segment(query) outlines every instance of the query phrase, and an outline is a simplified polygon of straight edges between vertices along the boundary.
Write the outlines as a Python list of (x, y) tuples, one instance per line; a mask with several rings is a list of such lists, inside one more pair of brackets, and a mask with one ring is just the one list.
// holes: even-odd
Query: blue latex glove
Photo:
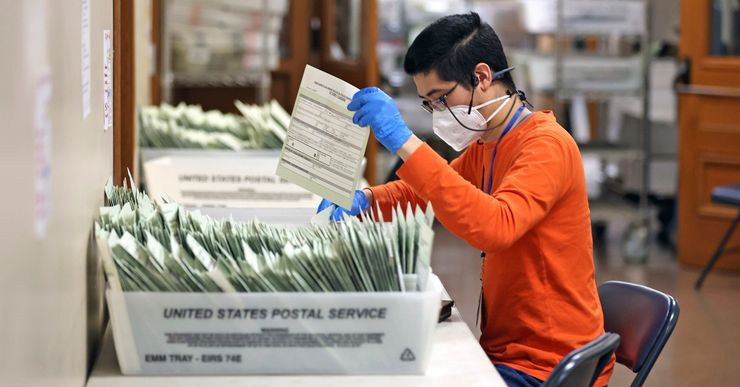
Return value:
[(361, 127), (370, 126), (379, 142), (392, 153), (396, 153), (401, 146), (408, 140), (412, 133), (408, 128), (402, 118), (393, 99), (381, 90), (375, 87), (368, 87), (362, 89), (355, 93), (348, 107), (349, 110), (355, 112), (353, 118), (353, 123)]
[(349, 211), (325, 199), (321, 201), (317, 210), (317, 213), (322, 211), (328, 207), (333, 206), (336, 208), (331, 212), (330, 219), (337, 222), (342, 220), (345, 213), (351, 216), (356, 216), (370, 208), (370, 205), (364, 192), (356, 189), (351, 209)]

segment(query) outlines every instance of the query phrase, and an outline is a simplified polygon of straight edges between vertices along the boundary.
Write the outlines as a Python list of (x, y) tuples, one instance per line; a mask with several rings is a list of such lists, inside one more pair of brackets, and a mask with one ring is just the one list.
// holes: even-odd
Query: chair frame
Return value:
[[(636, 374), (631, 385), (633, 387), (638, 387), (642, 386), (675, 328), (680, 313), (680, 309), (678, 303), (674, 297), (654, 289), (644, 286), (626, 282), (618, 281), (609, 281), (599, 286), (599, 291), (605, 286), (614, 286), (640, 288), (646, 289), (653, 292), (656, 292), (665, 297), (668, 302), (668, 306), (667, 311), (659, 330), (653, 337), (647, 353), (641, 363), (635, 365), (631, 370)], [(639, 360), (635, 358), (635, 363)], [(623, 340), (620, 347), (624, 342)]]
[(615, 333), (605, 333), (582, 347), (571, 352), (561, 360), (541, 387), (557, 387), (564, 386), (570, 376), (577, 370), (579, 366), (592, 359), (597, 358), (598, 361), (588, 386), (589, 387), (593, 385), (613, 356), (620, 343), (620, 336)]
[(703, 269), (694, 286), (696, 290), (700, 290), (707, 276), (721, 256), (726, 253), (730, 253), (735, 251), (740, 250), (740, 245), (726, 250), (726, 246), (740, 221), (740, 209), (737, 215), (726, 231), (720, 243), (710, 259)]

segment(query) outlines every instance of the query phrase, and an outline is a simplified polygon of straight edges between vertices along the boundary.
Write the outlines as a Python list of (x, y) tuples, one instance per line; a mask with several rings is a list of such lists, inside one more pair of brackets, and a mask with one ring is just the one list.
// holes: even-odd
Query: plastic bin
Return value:
[(429, 362), (433, 335), (440, 309), (442, 287), (437, 276), (430, 275), (425, 291), (416, 292), (338, 293), (177, 293), (123, 292), (110, 289), (106, 292), (116, 350), (121, 370), (125, 375), (312, 374), (424, 374)]

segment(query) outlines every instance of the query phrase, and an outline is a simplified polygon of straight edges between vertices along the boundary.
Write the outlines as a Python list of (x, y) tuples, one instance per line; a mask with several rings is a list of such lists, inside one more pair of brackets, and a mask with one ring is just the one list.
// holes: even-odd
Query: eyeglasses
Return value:
[(446, 97), (454, 91), (459, 84), (460, 83), (456, 83), (451, 89), (438, 98), (432, 101), (426, 100), (421, 101), (422, 108), (426, 111), (431, 114), (435, 110), (440, 112), (445, 110), (447, 106)]
[[(431, 101), (427, 100), (422, 100), (421, 105), (424, 110), (431, 114), (435, 110), (441, 112), (445, 110), (448, 106), (447, 104), (446, 97), (454, 91), (459, 84), (460, 83), (456, 83), (451, 89), (435, 100)], [(506, 73), (511, 71), (515, 68), (512, 66), (497, 72), (492, 75), (492, 80), (496, 81), (502, 79)], [(471, 91), (471, 97), (468, 110), (468, 114), (470, 114), (472, 108), (473, 98), (473, 94)], [(473, 86), (477, 85), (476, 82)]]

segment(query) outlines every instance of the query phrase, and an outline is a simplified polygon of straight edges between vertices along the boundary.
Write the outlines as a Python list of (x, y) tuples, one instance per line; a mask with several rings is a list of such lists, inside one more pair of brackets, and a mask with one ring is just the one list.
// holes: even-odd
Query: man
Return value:
[[(524, 94), (516, 90), (500, 41), (490, 25), (481, 22), (477, 13), (444, 17), (424, 29), (409, 48), (404, 63), (405, 72), (412, 75), (424, 108), (432, 114), (434, 132), (454, 148), (465, 152), (448, 164), (408, 129), (391, 98), (377, 88), (365, 88), (356, 93), (348, 107), (356, 124), (370, 127), (381, 144), (405, 161), (397, 173), (401, 180), (357, 191), (350, 211), (337, 207), (332, 214), (338, 220), (346, 212), (354, 216), (379, 204), (384, 212), (399, 202), (417, 204), (432, 203), (438, 220), (451, 232), (481, 251), (482, 267), (481, 345), (505, 381), (512, 386), (538, 386), (566, 354), (603, 334), (603, 317), (594, 278), (590, 217), (582, 162), (575, 142), (557, 122), (551, 112), (530, 112), (525, 105)], [(595, 384), (606, 385), (612, 371), (613, 359)], [(323, 201), (319, 209), (331, 206), (331, 202)]]

